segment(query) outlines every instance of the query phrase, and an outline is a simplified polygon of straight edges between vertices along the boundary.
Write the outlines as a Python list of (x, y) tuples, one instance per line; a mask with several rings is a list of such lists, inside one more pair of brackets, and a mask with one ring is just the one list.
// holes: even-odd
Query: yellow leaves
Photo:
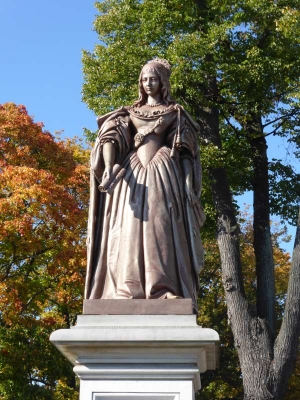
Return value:
[(59, 380), (58, 379), (57, 384), (55, 390), (53, 399), (56, 400), (64, 400), (66, 399), (71, 400), (78, 400), (78, 393), (75, 389), (68, 387), (68, 383), (66, 378), (63, 378)]

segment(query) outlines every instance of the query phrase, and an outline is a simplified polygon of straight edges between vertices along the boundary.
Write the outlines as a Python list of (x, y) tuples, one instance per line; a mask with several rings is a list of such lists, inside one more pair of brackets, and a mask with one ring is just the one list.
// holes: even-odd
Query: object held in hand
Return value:
[(126, 171), (120, 164), (115, 164), (112, 171), (111, 176), (110, 178), (104, 178), (98, 187), (98, 188), (101, 192), (105, 192), (109, 194), (111, 194), (115, 188), (117, 184), (122, 178), (124, 175)]

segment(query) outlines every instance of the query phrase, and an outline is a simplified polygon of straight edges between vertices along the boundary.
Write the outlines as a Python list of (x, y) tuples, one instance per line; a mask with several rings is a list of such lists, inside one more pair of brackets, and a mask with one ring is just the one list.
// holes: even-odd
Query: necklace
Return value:
[(157, 107), (164, 104), (165, 103), (163, 100), (162, 102), (154, 104), (150, 104), (146, 103), (145, 105), (152, 107)]

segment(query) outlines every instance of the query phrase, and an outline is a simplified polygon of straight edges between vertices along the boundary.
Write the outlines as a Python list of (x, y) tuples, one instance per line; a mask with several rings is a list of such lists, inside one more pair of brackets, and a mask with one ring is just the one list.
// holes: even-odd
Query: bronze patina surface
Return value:
[(198, 277), (203, 264), (203, 250), (200, 235), (200, 229), (204, 220), (204, 214), (199, 200), (201, 189), (201, 167), (199, 155), (198, 140), (199, 126), (183, 108), (172, 99), (169, 85), (170, 67), (166, 60), (154, 59), (146, 64), (142, 69), (139, 80), (139, 99), (131, 106), (125, 106), (98, 119), (99, 133), (91, 154), (91, 191), (88, 236), (88, 263), (85, 292), (85, 299), (191, 299), (195, 310), (197, 307)]

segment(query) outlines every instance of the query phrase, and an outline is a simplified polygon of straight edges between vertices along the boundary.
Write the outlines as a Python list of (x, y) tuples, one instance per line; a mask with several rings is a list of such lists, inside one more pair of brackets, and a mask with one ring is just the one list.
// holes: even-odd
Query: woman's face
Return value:
[(144, 71), (142, 75), (142, 82), (143, 88), (146, 94), (152, 96), (154, 96), (160, 93), (161, 87), (161, 85), (159, 77), (155, 71), (151, 72), (152, 71)]

